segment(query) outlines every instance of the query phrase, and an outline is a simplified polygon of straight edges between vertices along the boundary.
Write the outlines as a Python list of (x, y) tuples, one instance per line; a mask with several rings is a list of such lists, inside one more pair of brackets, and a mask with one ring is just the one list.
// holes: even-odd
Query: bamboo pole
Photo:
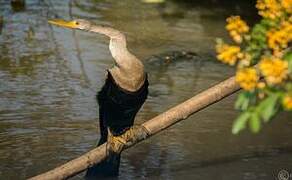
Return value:
[[(182, 103), (178, 105), (142, 124), (142, 128), (143, 126), (147, 131), (147, 136), (139, 131), (134, 134), (138, 137), (134, 142), (127, 143), (124, 149), (126, 149), (143, 140), (171, 126), (180, 121), (185, 119), (194, 113), (199, 111), (207, 107), (212, 104), (217, 102), (226, 97), (232, 94), (240, 89), (239, 85), (235, 82), (235, 78), (234, 76), (204, 91)], [(106, 143), (73, 160), (70, 161), (65, 164), (47, 172), (34, 177), (30, 178), (30, 180), (46, 180), (65, 179), (73, 176), (85, 170), (89, 167), (100, 162), (106, 158)]]

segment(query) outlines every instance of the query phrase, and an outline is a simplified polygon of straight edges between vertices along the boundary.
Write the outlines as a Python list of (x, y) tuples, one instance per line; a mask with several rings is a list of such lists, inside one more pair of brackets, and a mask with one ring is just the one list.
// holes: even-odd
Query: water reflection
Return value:
[(3, 24), (4, 24), (3, 20), (3, 16), (0, 16), (0, 36), (2, 34)]
[[(110, 25), (122, 30), (127, 35), (130, 49), (140, 58), (144, 60), (151, 84), (149, 98), (137, 118), (137, 123), (141, 123), (233, 74), (233, 70), (215, 61), (213, 47), (215, 37), (228, 37), (224, 31), (225, 17), (231, 13), (244, 12), (242, 7), (238, 8), (232, 7), (226, 11), (222, 6), (192, 5), (179, 1), (168, 1), (164, 4), (153, 5), (131, 0), (120, 1), (108, 0), (65, 1), (49, 0), (27, 0), (25, 10), (14, 12), (9, 1), (0, 1), (0, 17), (3, 17), (4, 25), (0, 37), (0, 179), (22, 179), (50, 169), (85, 152), (94, 147), (98, 138), (97, 119), (97, 105), (95, 101), (95, 92), (103, 85), (105, 69), (111, 67), (113, 62), (108, 50), (108, 39), (102, 36), (83, 32), (51, 27), (47, 23), (48, 18), (60, 17), (68, 19), (81, 18), (89, 19), (98, 24)], [(259, 134), (255, 136), (245, 132), (239, 136), (230, 136), (231, 123), (237, 114), (233, 110), (234, 95), (220, 103), (216, 104), (139, 145), (123, 154), (120, 179), (154, 178), (171, 179), (218, 179), (219, 175), (223, 179), (268, 179), (274, 175), (270, 172), (278, 171), (277, 167), (289, 168), (291, 164), (291, 152), (277, 149), (291, 147), (290, 139), (291, 129), (291, 115), (282, 114)], [(175, 51), (195, 52), (199, 55), (194, 58), (167, 63), (158, 59), (153, 59), (152, 55), (162, 55)], [(257, 152), (271, 152), (266, 156), (258, 156)], [(245, 17), (252, 17), (247, 11)], [(72, 179), (82, 179), (81, 175)]]
[(11, 6), (13, 10), (13, 11), (17, 12), (26, 10), (25, 9), (25, 0), (12, 0), (10, 1), (11, 5)]

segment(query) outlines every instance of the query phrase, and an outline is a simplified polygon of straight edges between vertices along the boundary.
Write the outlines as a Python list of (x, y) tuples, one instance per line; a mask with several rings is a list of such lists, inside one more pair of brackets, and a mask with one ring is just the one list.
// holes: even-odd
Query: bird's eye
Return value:
[(75, 22), (75, 25), (79, 25), (79, 22)]

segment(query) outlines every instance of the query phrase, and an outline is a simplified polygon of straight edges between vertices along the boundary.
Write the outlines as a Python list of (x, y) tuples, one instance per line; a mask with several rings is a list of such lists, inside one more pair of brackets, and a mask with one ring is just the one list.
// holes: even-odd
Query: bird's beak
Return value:
[(52, 20), (48, 20), (49, 23), (55, 25), (68, 28), (75, 29), (77, 28), (76, 22), (74, 21), (67, 21), (60, 19), (54, 19)]

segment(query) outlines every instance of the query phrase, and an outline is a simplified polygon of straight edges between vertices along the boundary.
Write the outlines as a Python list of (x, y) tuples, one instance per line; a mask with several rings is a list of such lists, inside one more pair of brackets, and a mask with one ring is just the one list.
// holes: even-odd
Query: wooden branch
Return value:
[[(234, 76), (210, 88), (180, 104), (144, 123), (142, 125), (147, 131), (147, 135), (145, 138), (145, 134), (137, 132), (136, 134), (138, 138), (133, 142), (127, 143), (125, 149), (130, 147), (139, 142), (171, 126), (180, 121), (185, 119), (194, 113), (199, 111), (220, 100), (232, 94), (240, 89), (239, 85), (235, 82), (235, 78)], [(106, 143), (77, 158), (68, 162), (65, 164), (52, 170), (29, 179), (34, 180), (48, 180), (65, 179), (73, 176), (85, 170), (89, 167), (95, 164), (99, 163), (106, 158)]]

